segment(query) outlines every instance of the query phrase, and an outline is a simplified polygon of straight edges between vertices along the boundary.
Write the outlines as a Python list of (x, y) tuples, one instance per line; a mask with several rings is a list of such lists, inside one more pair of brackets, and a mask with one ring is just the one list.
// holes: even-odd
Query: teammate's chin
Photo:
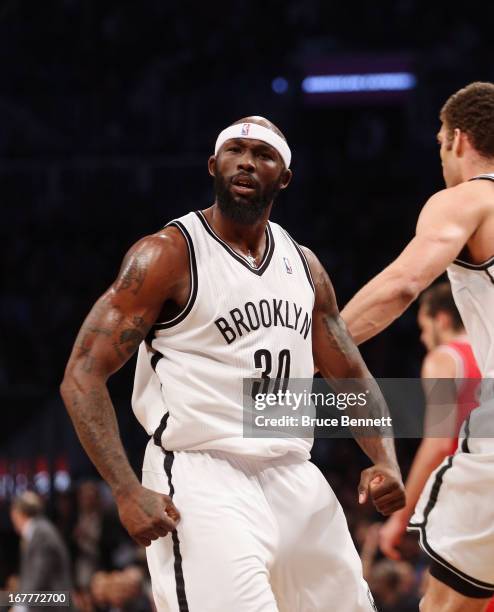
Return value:
[(222, 177), (218, 176), (215, 179), (215, 188), (216, 200), (221, 211), (228, 218), (237, 223), (244, 225), (252, 225), (261, 219), (266, 209), (276, 197), (279, 191), (278, 185), (262, 193), (257, 187), (251, 194), (240, 195), (233, 192), (230, 186), (226, 183)]

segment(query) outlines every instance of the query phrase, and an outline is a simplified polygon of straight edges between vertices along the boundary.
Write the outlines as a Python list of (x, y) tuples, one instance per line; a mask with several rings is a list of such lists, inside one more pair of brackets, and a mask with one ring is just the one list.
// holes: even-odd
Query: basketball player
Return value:
[(478, 389), (478, 381), (481, 375), (452, 295), (450, 283), (444, 282), (428, 288), (421, 296), (418, 317), (418, 324), (421, 331), (421, 340), (428, 352), (423, 361), (421, 375), (423, 379), (456, 379), (458, 383), (457, 397), (453, 398), (456, 410), (452, 410), (440, 424), (441, 437), (434, 437), (434, 422), (437, 418), (437, 406), (427, 404), (424, 422), (424, 436), (413, 461), (406, 483), (406, 506), (392, 515), (380, 529), (380, 547), (383, 553), (392, 559), (400, 560), (399, 546), (420, 495), (432, 471), (448, 456), (455, 452), (461, 425), (471, 410), (477, 406), (476, 393)]
[[(356, 342), (360, 343), (380, 332), (402, 313), (421, 291), (447, 269), (455, 301), (463, 321), (483, 378), (494, 377), (494, 244), (494, 84), (477, 82), (458, 91), (447, 100), (440, 114), (442, 124), (438, 137), (446, 189), (431, 196), (420, 213), (415, 236), (397, 259), (360, 290), (345, 307), (342, 314)], [(488, 597), (494, 592), (494, 405), (487, 384), (482, 383), (481, 405), (472, 412), (457, 453), (446, 460), (432, 475), (425, 488), (409, 527), (419, 532), (423, 548), (431, 557), (431, 577), (421, 608), (422, 612), (433, 610), (471, 612), (482, 610)]]
[[(216, 198), (211, 208), (188, 214), (138, 242), (126, 256), (116, 281), (96, 304), (80, 330), (67, 369), (61, 392), (82, 444), (114, 493), (122, 523), (137, 542), (146, 546), (156, 605), (160, 611), (223, 612), (371, 611), (374, 607), (342, 510), (322, 474), (308, 460), (312, 441), (304, 438), (243, 438), (243, 378), (271, 379), (312, 378), (315, 363), (324, 376), (334, 378), (356, 377), (370, 390), (369, 409), (372, 416), (388, 415), (385, 402), (340, 318), (330, 280), (313, 253), (298, 246), (281, 227), (268, 221), (274, 199), (290, 183), (290, 150), (282, 133), (266, 119), (250, 116), (220, 132), (208, 169), (214, 179)], [(358, 441), (375, 465), (363, 471), (359, 488), (360, 504), (371, 498), (377, 509), (386, 516), (406, 503), (393, 443), (378, 426), (358, 436)], [(124, 364), (139, 346), (133, 398), (133, 411), (150, 436), (144, 460), (142, 487), (130, 467), (119, 437), (114, 411), (106, 385), (107, 378)]]

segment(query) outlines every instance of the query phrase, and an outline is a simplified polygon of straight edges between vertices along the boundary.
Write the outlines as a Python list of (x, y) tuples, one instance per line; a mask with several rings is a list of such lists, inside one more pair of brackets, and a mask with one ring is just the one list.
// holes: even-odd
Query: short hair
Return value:
[(41, 515), (44, 509), (44, 505), (42, 500), (34, 491), (26, 491), (13, 499), (12, 508), (16, 510), (27, 517), (32, 518)]
[(466, 133), (476, 151), (482, 156), (488, 158), (494, 157), (494, 84), (489, 82), (473, 82), (450, 96), (440, 111), (440, 118), (446, 125), (450, 138), (453, 130), (457, 128)]
[(463, 328), (463, 323), (453, 298), (450, 284), (447, 282), (442, 282), (430, 287), (421, 294), (419, 301), (419, 305), (424, 307), (428, 315), (433, 318), (440, 312), (445, 312), (450, 315), (453, 327), (456, 331)]

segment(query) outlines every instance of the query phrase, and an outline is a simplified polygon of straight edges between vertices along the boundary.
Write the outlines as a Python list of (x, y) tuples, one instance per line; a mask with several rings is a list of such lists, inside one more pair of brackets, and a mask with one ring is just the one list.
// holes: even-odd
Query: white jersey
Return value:
[(308, 264), (301, 249), (279, 225), (269, 222), (266, 229), (266, 247), (264, 257), (257, 268), (237, 253), (217, 235), (201, 212), (192, 212), (168, 224), (181, 230), (188, 244), (191, 281), (190, 297), (183, 311), (171, 320), (157, 323), (139, 349), (132, 402), (134, 412), (147, 433), (167, 450), (216, 450), (261, 457), (273, 457), (292, 452), (305, 459), (309, 457), (312, 439), (302, 438), (243, 438), (243, 381), (247, 378), (313, 378), (312, 333), (312, 313), (314, 302), (314, 287)]
[[(494, 378), (494, 256), (480, 264), (474, 264), (457, 259), (449, 266), (447, 270), (455, 302), (466, 330), (477, 362), (483, 378)], [(494, 174), (474, 177), (478, 179), (494, 180)]]
[[(473, 264), (457, 258), (447, 269), (454, 299), (470, 341), (474, 355), (484, 380), (481, 384), (480, 403), (464, 424), (460, 438), (466, 439), (462, 443), (462, 448), (469, 448), (471, 452), (489, 453), (494, 455), (494, 388), (493, 384), (494, 374), (494, 256), (480, 264)], [(474, 177), (494, 181), (494, 174)]]

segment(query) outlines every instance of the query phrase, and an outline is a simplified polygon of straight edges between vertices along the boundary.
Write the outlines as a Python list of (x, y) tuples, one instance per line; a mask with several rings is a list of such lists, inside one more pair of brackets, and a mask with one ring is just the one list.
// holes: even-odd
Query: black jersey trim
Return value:
[[(460, 259), (455, 259), (453, 263), (465, 268), (473, 270), (485, 270), (494, 264), (494, 255), (485, 261), (479, 264), (473, 264), (469, 262), (466, 262)], [(494, 175), (484, 174), (469, 179), (469, 181), (480, 180), (487, 180), (494, 181)], [(494, 283), (493, 277), (487, 272), (488, 275), (492, 282)]]
[[(483, 270), (487, 271), (488, 275), (490, 275), (487, 269), (493, 265), (494, 265), (494, 255), (487, 260), (479, 264), (473, 264), (459, 259), (455, 259), (453, 263), (462, 267), (472, 270), (483, 271)], [(492, 281), (492, 276), (491, 279)]]
[(189, 233), (183, 224), (179, 220), (174, 220), (166, 225), (165, 228), (172, 227), (176, 227), (183, 235), (186, 241), (188, 247), (191, 282), (191, 289), (188, 300), (182, 311), (170, 320), (154, 324), (152, 328), (152, 332), (163, 329), (168, 329), (175, 326), (184, 320), (190, 312), (196, 300), (198, 289), (198, 278), (196, 258), (192, 239)]
[(494, 174), (482, 174), (469, 179), (469, 181), (480, 180), (487, 180), (494, 181)]
[[(188, 602), (187, 601), (182, 563), (182, 557), (180, 549), (180, 541), (178, 535), (177, 530), (173, 530), (171, 534), (173, 546), (174, 560), (174, 568), (178, 606), (179, 612), (189, 612)], [(173, 500), (175, 489), (172, 480), (172, 468), (174, 460), (174, 453), (171, 451), (165, 451), (164, 465), (164, 469), (168, 479), (169, 489), (169, 497)]]
[[(428, 555), (434, 563), (442, 568), (435, 577), (460, 593), (464, 594), (461, 589), (469, 589), (479, 594), (469, 596), (476, 597), (488, 597), (494, 590), (494, 585), (476, 579), (456, 568), (449, 562), (444, 559), (432, 548), (427, 540), (426, 528), (429, 516), (437, 502), (440, 490), (442, 486), (445, 473), (452, 467), (453, 463), (454, 455), (451, 455), (448, 459), (446, 464), (436, 473), (435, 479), (430, 493), (429, 500), (424, 511), (424, 519), (422, 523), (408, 523), (407, 531), (419, 531), (419, 542), (421, 547)], [(487, 595), (484, 594), (488, 591)]]
[(301, 248), (298, 244), (290, 235), (286, 230), (282, 229), (282, 230), (291, 242), (292, 242), (300, 257), (309, 283), (314, 293), (315, 293), (315, 286), (308, 262), (305, 254)]
[(227, 243), (218, 236), (212, 228), (204, 215), (201, 211), (195, 211), (204, 228), (210, 236), (214, 239), (235, 259), (254, 274), (261, 276), (268, 267), (274, 253), (275, 243), (273, 234), (269, 222), (267, 223), (265, 232), (266, 236), (266, 248), (262, 259), (258, 267), (252, 266), (244, 257), (239, 254)]

